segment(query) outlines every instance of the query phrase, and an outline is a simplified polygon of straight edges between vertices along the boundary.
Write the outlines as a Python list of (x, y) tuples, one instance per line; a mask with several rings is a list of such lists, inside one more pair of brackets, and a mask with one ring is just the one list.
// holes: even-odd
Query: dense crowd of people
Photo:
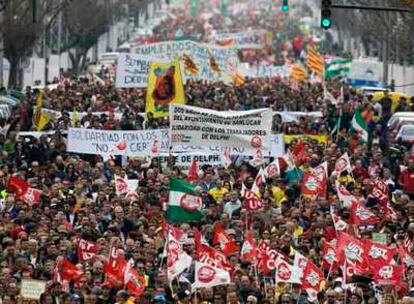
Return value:
[[(230, 166), (203, 166), (192, 181), (202, 199), (204, 217), (200, 222), (175, 225), (185, 234), (179, 239), (184, 251), (197, 260), (196, 230), (200, 232), (207, 244), (220, 251), (221, 247), (213, 243), (215, 228), (219, 223), (239, 248), (226, 256), (226, 265), (231, 273), (231, 284), (191, 291), (191, 282), (195, 281), (193, 266), (172, 282), (167, 277), (168, 258), (165, 254), (166, 209), (171, 178), (186, 179), (188, 174), (172, 162), (164, 162), (161, 158), (117, 157), (107, 160), (98, 155), (67, 153), (65, 132), (69, 126), (108, 130), (141, 130), (169, 128), (168, 118), (155, 118), (145, 111), (145, 89), (117, 89), (109, 80), (97, 81), (93, 78), (68, 79), (55, 89), (42, 89), (42, 107), (59, 112), (60, 116), (48, 122), (41, 135), (19, 136), (22, 131), (36, 131), (33, 123), (39, 91), (27, 89), (25, 100), (18, 105), (9, 119), (1, 122), (0, 141), (0, 239), (2, 248), (0, 262), (0, 294), (2, 303), (215, 303), (243, 304), (270, 303), (290, 304), (297, 303), (360, 304), (364, 303), (409, 304), (414, 302), (412, 267), (406, 264), (399, 284), (379, 285), (367, 272), (348, 278), (341, 267), (325, 267), (324, 244), (339, 238), (340, 231), (336, 227), (337, 217), (348, 223), (347, 233), (360, 240), (367, 240), (379, 235), (384, 237), (383, 245), (411, 256), (414, 243), (414, 159), (410, 144), (396, 141), (386, 125), (392, 113), (387, 96), (380, 103), (348, 87), (339, 80), (326, 81), (324, 87), (337, 98), (343, 89), (343, 99), (336, 104), (325, 98), (322, 84), (305, 82), (293, 85), (288, 79), (274, 78), (247, 79), (242, 86), (188, 80), (185, 86), (187, 104), (221, 111), (271, 108), (275, 111), (321, 112), (315, 116), (304, 115), (295, 120), (287, 120), (280, 115), (274, 115), (272, 132), (295, 135), (324, 135), (326, 140), (296, 139), (285, 146), (294, 156), (294, 169), (290, 168), (288, 159), (279, 157), (280, 173), (267, 179), (260, 187), (261, 209), (254, 211), (246, 211), (242, 194), (243, 187), (251, 188), (261, 167), (244, 158), (234, 158)], [(212, 14), (207, 26), (203, 20), (188, 13), (188, 8), (174, 8), (170, 16), (154, 29), (154, 41), (174, 39), (177, 32), (206, 42), (214, 33), (254, 28), (276, 31), (288, 28), (282, 18), (275, 20), (265, 1), (255, 2), (255, 10), (233, 15), (231, 4), (224, 23), (219, 12)], [(323, 271), (326, 281), (315, 299), (310, 299), (300, 284), (275, 282), (275, 272), (264, 272), (255, 261), (243, 259), (241, 251), (249, 231), (253, 232), (256, 243), (263, 244), (283, 255), (292, 264), (297, 250)], [(303, 194), (301, 185), (304, 176), (326, 160), (329, 176), (335, 169), (336, 161), (347, 152), (353, 169), (329, 179), (326, 197), (310, 198)], [(114, 284), (107, 268), (116, 255), (133, 261), (133, 267), (145, 280), (145, 289), (138, 297), (128, 286)], [(381, 221), (365, 225), (349, 224), (350, 210), (344, 207), (337, 194), (335, 180), (341, 184)], [(283, 64), (286, 57), (279, 54), (282, 49), (293, 59), (300, 59), (300, 51), (287, 47), (285, 42), (302, 33), (290, 24), (289, 37), (277, 37), (271, 46), (253, 56), (255, 61), (266, 60), (271, 57)], [(28, 205), (9, 185), (12, 176), (28, 182), (31, 187), (42, 191), (38, 204)], [(349, 134), (356, 108), (367, 114), (369, 140), (364, 143)], [(40, 299), (29, 300), (21, 296), (22, 281), (40, 280), (47, 284)], [(116, 193), (115, 175), (139, 180), (134, 199)], [(391, 217), (384, 213), (381, 203), (372, 193), (377, 177), (386, 184)], [(94, 247), (93, 258), (84, 258), (80, 242), (85, 242)], [(210, 10), (210, 1), (200, 1), (199, 14)], [(70, 281), (59, 277), (68, 269), (72, 269)], [(402, 265), (402, 256), (394, 255), (394, 265)], [(413, 109), (414, 103), (412, 99), (404, 110)]]

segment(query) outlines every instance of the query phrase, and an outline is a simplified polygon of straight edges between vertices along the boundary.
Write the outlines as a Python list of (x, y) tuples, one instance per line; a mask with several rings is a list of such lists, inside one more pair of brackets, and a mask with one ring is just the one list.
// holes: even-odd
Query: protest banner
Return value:
[(284, 135), (284, 141), (286, 144), (290, 144), (293, 140), (300, 140), (305, 141), (316, 140), (320, 143), (327, 144), (328, 140), (329, 137), (326, 135)]
[(116, 79), (116, 88), (143, 88), (147, 87), (148, 76), (150, 63), (153, 61), (160, 61), (155, 57), (151, 56), (147, 56), (139, 54), (120, 53), (117, 60)]
[(270, 148), (270, 139), (272, 120), (272, 111), (269, 109), (260, 109), (240, 112), (232, 111), (226, 111), (222, 112), (195, 107), (182, 105), (171, 105), (170, 115), (171, 135), (171, 141), (172, 151), (183, 145), (187, 145), (204, 146), (208, 147), (215, 146), (230, 148), (236, 147), (245, 149), (246, 155), (255, 155), (258, 149), (262, 150), (262, 154), (266, 155)]
[(175, 166), (181, 170), (186, 173), (188, 172), (193, 159), (197, 162), (198, 168), (200, 168), (204, 165), (210, 165), (214, 167), (223, 165), (223, 161), (221, 155), (215, 154), (179, 154), (171, 156), (161, 156), (159, 159), (161, 164), (167, 165), (168, 157), (170, 157)]
[(110, 131), (93, 129), (73, 128), (68, 128), (68, 137), (67, 150), (68, 152), (89, 154), (102, 155), (116, 155), (139, 156), (145, 156), (153, 154), (152, 150), (156, 148), (163, 153), (168, 153), (169, 149), (169, 129), (163, 129), (143, 131)]
[(22, 298), (27, 299), (29, 299), (40, 300), (40, 296), (45, 292), (46, 288), (46, 281), (36, 280), (32, 280), (22, 279), (21, 284), (20, 294)]
[(215, 73), (211, 68), (209, 64), (209, 53), (213, 56), (217, 64), (222, 71), (226, 70), (227, 65), (229, 60), (238, 63), (237, 54), (237, 50), (234, 48), (215, 46), (217, 45), (199, 43), (187, 40), (181, 41), (168, 41), (143, 45), (140, 46), (134, 49), (134, 52), (140, 55), (145, 55), (159, 58), (160, 60), (167, 61), (173, 61), (177, 56), (181, 58), (184, 53), (189, 56), (199, 69), (199, 72), (195, 74), (189, 73), (183, 69), (182, 69), (185, 79), (197, 79), (211, 81), (222, 81), (229, 82), (231, 80), (226, 73)]
[(252, 30), (250, 31), (241, 32), (233, 33), (223, 33), (214, 35), (214, 41), (218, 44), (225, 41), (231, 40), (234, 42), (234, 46), (238, 49), (262, 49), (266, 39), (266, 30)]

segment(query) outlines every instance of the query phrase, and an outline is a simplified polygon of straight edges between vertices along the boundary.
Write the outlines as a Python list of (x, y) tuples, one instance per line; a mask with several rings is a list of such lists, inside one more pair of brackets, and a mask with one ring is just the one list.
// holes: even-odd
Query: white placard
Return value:
[(20, 295), (25, 299), (32, 299), (39, 300), (42, 293), (44, 293), (46, 289), (46, 281), (36, 280), (31, 280), (23, 279), (21, 282), (21, 288)]
[[(161, 153), (168, 153), (169, 149), (169, 129), (163, 129), (143, 131), (112, 131), (91, 129), (75, 128), (68, 128), (68, 138), (67, 151), (69, 152), (100, 155), (116, 155), (139, 156), (146, 156)], [(154, 146), (157, 151), (154, 151)]]
[(139, 54), (134, 54), (120, 53), (117, 60), (116, 79), (116, 87), (121, 88), (143, 88), (147, 87), (147, 83), (150, 63), (153, 61), (159, 61), (156, 57)]
[(183, 145), (189, 145), (209, 147), (240, 148), (245, 149), (247, 155), (255, 155), (258, 149), (262, 149), (264, 156), (270, 149), (270, 139), (272, 120), (272, 111), (269, 109), (259, 109), (255, 110), (238, 112), (234, 111), (225, 111), (221, 112), (202, 108), (172, 104), (170, 110), (171, 140), (171, 145), (174, 152)]

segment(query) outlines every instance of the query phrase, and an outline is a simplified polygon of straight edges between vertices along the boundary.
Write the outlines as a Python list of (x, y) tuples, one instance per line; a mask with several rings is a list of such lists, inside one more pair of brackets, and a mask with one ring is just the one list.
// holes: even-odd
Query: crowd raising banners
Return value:
[(311, 11), (305, 3), (279, 16), (280, 8), (271, 1), (173, 1), (158, 13), (162, 17), (147, 35), (139, 35), (129, 53), (119, 54), (115, 68), (104, 69), (97, 75), (61, 79), (57, 86), (27, 91), (12, 108), (11, 115), (1, 121), (0, 196), (1, 285), (0, 294), (2, 303), (115, 303), (293, 304), (318, 303), (338, 304), (413, 303), (414, 197), (414, 156), (409, 124), (414, 105), (414, 99), (400, 99), (395, 107), (387, 93), (378, 101), (347, 86), (345, 81), (352, 61), (326, 41), (318, 41), (312, 28), (299, 23)]

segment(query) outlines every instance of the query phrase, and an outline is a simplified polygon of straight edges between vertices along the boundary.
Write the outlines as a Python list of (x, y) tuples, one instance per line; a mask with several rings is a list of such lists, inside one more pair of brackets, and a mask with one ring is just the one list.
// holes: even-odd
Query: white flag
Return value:
[(114, 177), (115, 182), (116, 194), (118, 196), (119, 196), (128, 192), (128, 178), (126, 175), (123, 177), (116, 175)]
[(258, 195), (260, 195), (260, 191), (259, 191), (261, 186), (266, 182), (265, 172), (264, 172), (263, 168), (260, 168), (259, 172), (257, 174), (251, 189), (252, 192)]
[(278, 258), (275, 263), (275, 273), (276, 279), (275, 277), (276, 282), (280, 282), (291, 283), (300, 284), (301, 282), (301, 278), (303, 275), (303, 271), (299, 267), (292, 265), (291, 265), (283, 259), (282, 258)]
[(343, 185), (338, 182), (336, 182), (336, 187), (338, 198), (344, 208), (350, 209), (351, 208), (351, 204), (353, 201), (357, 201), (356, 197), (349, 192)]
[(231, 280), (229, 272), (216, 267), (210, 266), (209, 264), (203, 263), (196, 261), (195, 264), (195, 281), (192, 286), (193, 289), (196, 288), (212, 287), (220, 285), (225, 285), (230, 284)]
[(280, 176), (280, 167), (278, 158), (277, 158), (265, 168), (265, 174), (267, 178), (272, 178), (278, 176)]
[(334, 170), (333, 171), (331, 174), (331, 177), (338, 178), (342, 172), (346, 171), (349, 173), (353, 172), (352, 171), (352, 169), (349, 157), (347, 152), (346, 152), (336, 161)]
[(167, 272), (168, 280), (171, 281), (185, 270), (190, 267), (192, 262), (192, 258), (184, 251), (179, 241), (174, 237), (172, 233), (168, 233), (167, 256)]

